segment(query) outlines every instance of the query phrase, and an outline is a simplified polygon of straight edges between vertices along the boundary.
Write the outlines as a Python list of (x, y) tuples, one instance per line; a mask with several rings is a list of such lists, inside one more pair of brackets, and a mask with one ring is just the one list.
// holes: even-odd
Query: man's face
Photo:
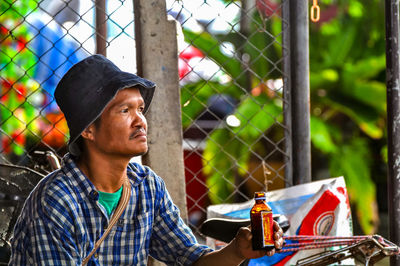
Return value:
[(143, 114), (144, 106), (144, 101), (138, 89), (134, 88), (129, 88), (119, 91), (114, 99), (107, 105), (100, 118), (99, 123), (93, 124), (90, 126), (92, 130), (94, 143), (99, 152), (111, 155), (130, 157), (141, 155), (147, 152), (147, 123)]

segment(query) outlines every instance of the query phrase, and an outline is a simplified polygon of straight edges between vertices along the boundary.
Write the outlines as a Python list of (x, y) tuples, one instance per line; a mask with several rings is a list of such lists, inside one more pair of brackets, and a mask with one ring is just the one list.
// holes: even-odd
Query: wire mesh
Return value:
[(255, 191), (285, 187), (285, 168), (288, 155), (285, 150), (285, 131), (290, 130), (283, 124), (283, 80), (288, 78), (282, 70), (283, 57), (282, 24), (287, 25), (281, 16), (282, 1), (256, 0), (258, 1), (170, 1), (168, 13), (181, 23), (183, 40), (180, 44), (179, 67), (180, 75), (184, 146), (185, 152), (186, 182), (188, 197), (188, 210), (191, 225), (196, 229), (206, 216), (208, 204), (239, 202), (252, 198)]
[[(285, 150), (285, 131), (290, 130), (283, 124), (283, 80), (288, 78), (283, 71), (282, 40), (282, 25), (287, 25), (281, 14), (282, 3), (277, 0), (244, 0), (240, 1), (216, 0), (192, 0), (188, 1), (168, 0), (166, 13), (178, 21), (179, 72), (180, 78), (185, 170), (189, 224), (195, 231), (206, 216), (207, 206), (211, 204), (245, 201), (252, 197), (254, 192), (260, 190), (281, 188), (285, 186), (284, 172), (288, 155)], [(96, 37), (95, 1), (64, 0), (18, 1), (5, 0), (0, 3), (0, 75), (1, 88), (0, 115), (1, 161), (20, 165), (33, 166), (36, 152), (50, 150), (61, 158), (67, 150), (65, 145), (69, 136), (66, 122), (54, 99), (54, 90), (60, 78), (74, 64), (92, 53), (103, 52), (125, 71), (136, 72), (133, 9), (133, 1), (106, 0), (104, 21), (97, 21), (97, 26), (105, 26), (107, 32), (97, 36), (105, 42), (105, 50), (96, 51)]]

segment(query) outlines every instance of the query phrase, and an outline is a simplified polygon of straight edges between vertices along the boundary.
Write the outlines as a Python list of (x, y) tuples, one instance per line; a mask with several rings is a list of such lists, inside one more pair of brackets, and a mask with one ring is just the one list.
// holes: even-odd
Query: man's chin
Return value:
[(146, 151), (137, 153), (134, 154), (133, 157), (145, 155), (147, 153), (147, 149)]
[(147, 145), (146, 147), (138, 151), (136, 151), (133, 153), (133, 157), (140, 156), (141, 156), (147, 153), (148, 149)]

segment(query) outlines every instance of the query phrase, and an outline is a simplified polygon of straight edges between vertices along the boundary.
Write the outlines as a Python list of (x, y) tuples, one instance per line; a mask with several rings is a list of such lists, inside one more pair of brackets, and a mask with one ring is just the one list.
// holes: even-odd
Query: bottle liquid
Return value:
[(271, 209), (266, 202), (266, 196), (265, 192), (255, 192), (255, 203), (250, 212), (251, 223), (252, 237), (252, 244), (253, 250), (270, 250), (274, 248), (273, 215)]

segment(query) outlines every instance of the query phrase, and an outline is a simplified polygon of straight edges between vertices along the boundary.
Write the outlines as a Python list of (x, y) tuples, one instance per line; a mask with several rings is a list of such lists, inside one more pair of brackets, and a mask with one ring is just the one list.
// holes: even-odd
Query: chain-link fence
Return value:
[(181, 23), (184, 41), (180, 42), (179, 68), (181, 81), (181, 95), (186, 176), (187, 202), (190, 221), (195, 226), (205, 217), (207, 205), (212, 204), (244, 201), (252, 198), (255, 191), (263, 190), (267, 183), (269, 189), (284, 188), (284, 171), (288, 155), (285, 150), (285, 130), (289, 131), (283, 123), (283, 80), (287, 78), (282, 70), (283, 56), (281, 2), (277, 1), (256, 1), (173, 1), (169, 7), (168, 13)]
[[(96, 7), (94, 2), (73, 0), (69, 1), (28, 1), (2, 1), (0, 21), (1, 27), (1, 55), (0, 59), (1, 73), (1, 103), (0, 107), (1, 119), (1, 143), (2, 159), (17, 164), (29, 164), (35, 156), (35, 151), (42, 150), (50, 150), (61, 157), (66, 151), (65, 143), (68, 139), (68, 131), (66, 123), (54, 100), (54, 90), (59, 80), (66, 71), (74, 64), (87, 56), (96, 52), (96, 29), (95, 14)], [(107, 45), (108, 56), (118, 63), (120, 67), (127, 71), (136, 72), (134, 53), (120, 53), (121, 50), (134, 50), (133, 25), (133, 9), (131, 1), (107, 1), (107, 20), (96, 24), (106, 25), (108, 29), (107, 36), (101, 36), (97, 39), (104, 39)]]
[[(231, 1), (224, 0), (180, 1), (168, 0), (166, 12), (178, 21), (179, 73), (180, 77), (185, 170), (189, 223), (195, 229), (206, 216), (206, 207), (211, 204), (243, 201), (252, 197), (254, 192), (263, 189), (267, 185), (269, 189), (283, 188), (285, 184), (285, 169), (289, 156), (285, 143), (289, 130), (283, 123), (285, 100), (283, 96), (283, 81), (289, 79), (282, 69), (283, 58), (282, 30), (287, 24), (281, 16), (282, 3), (277, 0), (253, 0)], [(2, 161), (15, 164), (31, 166), (41, 151), (53, 151), (60, 159), (66, 151), (68, 132), (66, 123), (54, 100), (53, 94), (57, 83), (62, 76), (72, 65), (90, 54), (103, 53), (125, 71), (136, 73), (133, 1), (106, 0), (104, 7), (98, 6), (97, 13), (95, 1), (64, 0), (18, 1), (5, 0), (0, 2), (0, 75), (1, 89), (0, 120)], [(99, 50), (99, 42), (103, 42), (105, 49)]]

